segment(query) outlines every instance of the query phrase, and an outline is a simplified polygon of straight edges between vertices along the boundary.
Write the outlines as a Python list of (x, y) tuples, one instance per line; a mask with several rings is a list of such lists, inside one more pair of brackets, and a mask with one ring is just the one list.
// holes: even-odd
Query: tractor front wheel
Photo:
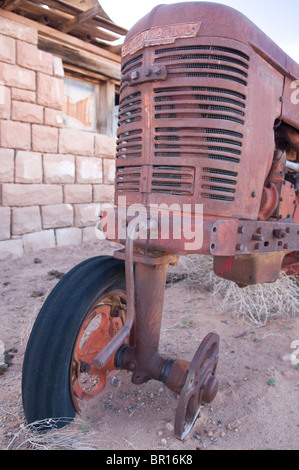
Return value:
[(46, 300), (34, 324), (26, 349), (23, 366), (22, 383), (22, 397), (25, 416), (28, 423), (34, 423), (38, 428), (48, 427), (48, 423), (55, 423), (55, 427), (61, 427), (70, 422), (80, 410), (80, 400), (93, 398), (102, 391), (109, 376), (115, 373), (114, 358), (113, 356), (101, 370), (94, 367), (93, 360), (125, 323), (126, 311), (125, 272), (124, 262), (108, 256), (102, 256), (89, 259), (76, 266), (59, 281)]

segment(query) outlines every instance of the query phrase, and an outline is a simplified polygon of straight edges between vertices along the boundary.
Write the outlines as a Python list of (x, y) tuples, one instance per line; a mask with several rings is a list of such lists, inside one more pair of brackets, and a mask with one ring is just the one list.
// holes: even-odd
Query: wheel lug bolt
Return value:
[(90, 364), (89, 364), (85, 362), (80, 362), (80, 371), (81, 373), (88, 372), (89, 372), (90, 368)]

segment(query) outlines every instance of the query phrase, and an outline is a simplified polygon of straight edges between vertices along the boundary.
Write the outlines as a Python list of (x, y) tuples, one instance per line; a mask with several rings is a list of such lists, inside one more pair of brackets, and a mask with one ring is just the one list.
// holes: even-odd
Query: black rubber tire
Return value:
[[(49, 295), (39, 313), (34, 325), (27, 345), (23, 364), (22, 383), (22, 396), (24, 412), (28, 424), (43, 420), (49, 420), (49, 425), (55, 423), (55, 427), (60, 428), (72, 421), (76, 413), (70, 393), (70, 368), (73, 348), (82, 323), (87, 313), (97, 299), (108, 291), (115, 288), (125, 290), (125, 273), (124, 262), (109, 256), (99, 256), (85, 261), (76, 266), (63, 277)], [(47, 428), (47, 424), (41, 427)]]

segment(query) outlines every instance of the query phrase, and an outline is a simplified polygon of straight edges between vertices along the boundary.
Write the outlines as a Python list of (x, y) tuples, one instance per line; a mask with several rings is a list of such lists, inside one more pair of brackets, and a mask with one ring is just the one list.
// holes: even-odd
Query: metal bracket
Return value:
[(121, 75), (121, 80), (124, 82), (129, 82), (129, 86), (138, 85), (142, 83), (161, 80), (165, 80), (167, 77), (167, 71), (166, 66), (162, 65), (155, 65), (153, 66), (144, 67), (136, 69), (125, 75)]
[(231, 256), (243, 254), (262, 253), (273, 253), (298, 250), (298, 244), (299, 224), (293, 223), (291, 219), (280, 222), (274, 221), (262, 221), (240, 220), (235, 219), (230, 221), (220, 220), (215, 223), (211, 232), (211, 254), (215, 256)]

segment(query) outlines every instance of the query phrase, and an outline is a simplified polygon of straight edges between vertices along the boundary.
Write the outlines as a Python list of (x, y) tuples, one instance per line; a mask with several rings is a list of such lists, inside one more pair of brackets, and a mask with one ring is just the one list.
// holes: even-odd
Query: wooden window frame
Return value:
[(115, 134), (114, 128), (115, 102), (115, 95), (118, 89), (117, 84), (114, 80), (104, 80), (94, 73), (68, 64), (64, 64), (64, 68), (65, 76), (68, 77), (92, 83), (96, 85), (95, 89), (96, 111), (96, 130), (87, 130), (87, 132), (94, 132), (111, 136)]

